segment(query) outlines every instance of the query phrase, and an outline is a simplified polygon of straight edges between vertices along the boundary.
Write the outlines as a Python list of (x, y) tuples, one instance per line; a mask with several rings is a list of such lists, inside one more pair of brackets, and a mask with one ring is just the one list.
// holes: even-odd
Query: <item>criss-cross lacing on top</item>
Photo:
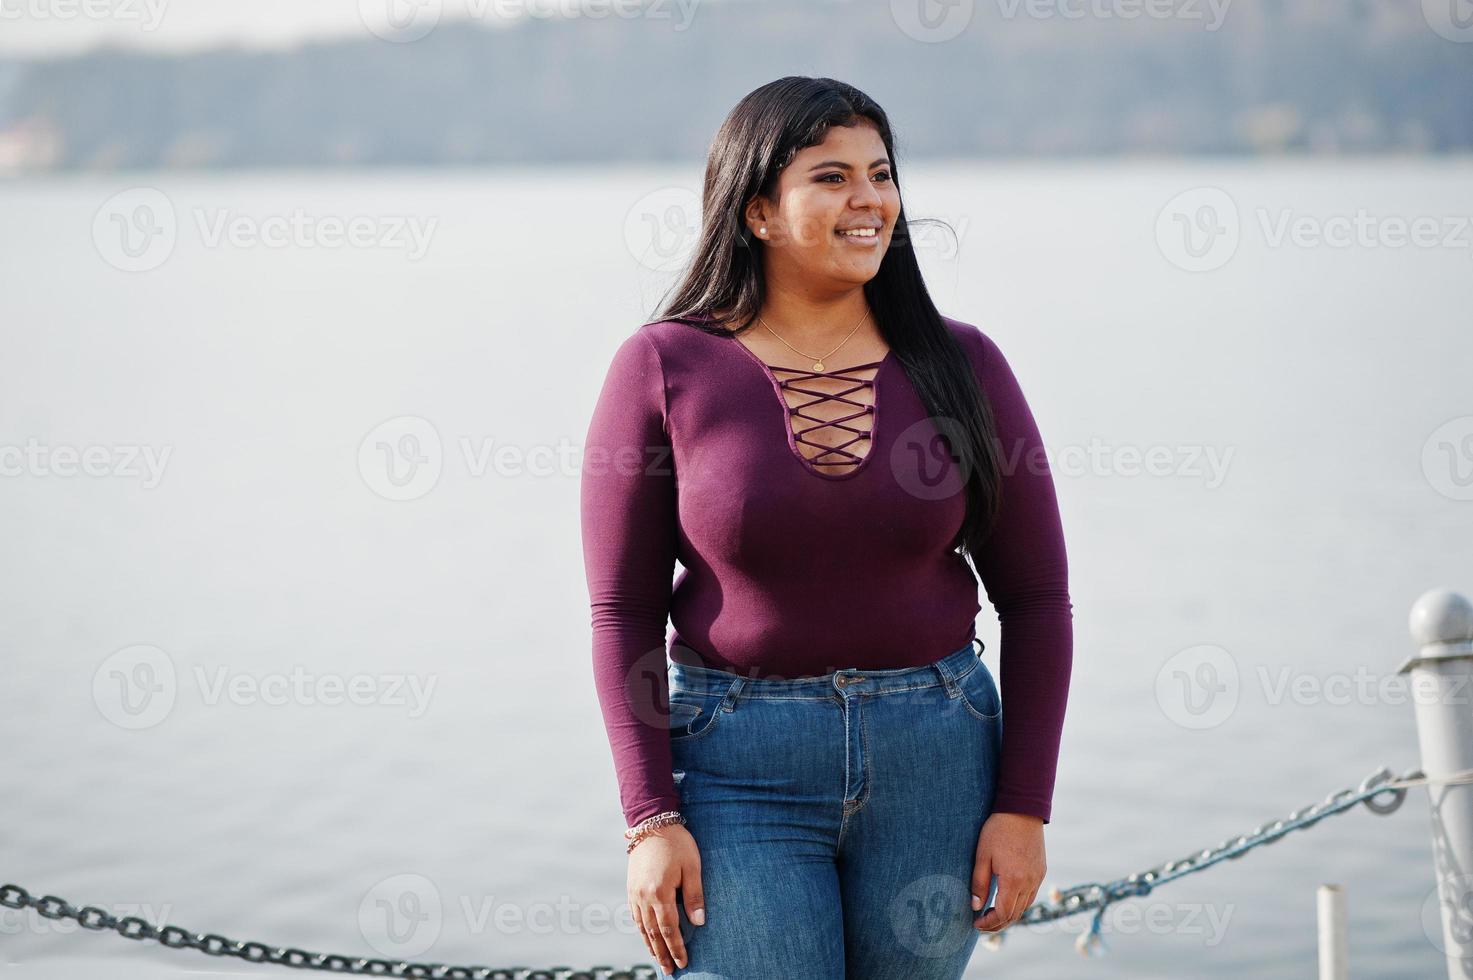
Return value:
[[(794, 443), (820, 450), (813, 454), (798, 450), (805, 460), (815, 467), (857, 467), (868, 455), (868, 444), (863, 455), (851, 451), (848, 447), (871, 441), (875, 416), (874, 393), (874, 376), (882, 363), (882, 359), (836, 371), (816, 371), (768, 365), (781, 390), (789, 411), (789, 422)], [(839, 418), (829, 419), (806, 413), (812, 406), (831, 401), (854, 406), (856, 410)], [(844, 430), (853, 436), (846, 441), (834, 446), (807, 437), (824, 429)], [(828, 378), (849, 383), (847, 387), (831, 392), (804, 387), (803, 383), (820, 378)], [(788, 399), (789, 391), (811, 399), (795, 404)], [(854, 373), (872, 368), (877, 370), (868, 377), (859, 377)], [(866, 390), (868, 402), (848, 396)], [(813, 423), (800, 430), (796, 427), (797, 418)], [(852, 420), (864, 420), (863, 427), (849, 424)]]

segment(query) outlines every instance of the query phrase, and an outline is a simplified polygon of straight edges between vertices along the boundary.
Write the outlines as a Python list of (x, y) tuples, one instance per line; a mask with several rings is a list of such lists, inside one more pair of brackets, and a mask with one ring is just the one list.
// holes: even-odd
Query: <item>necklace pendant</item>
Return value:
[(820, 360), (815, 362), (813, 366), (813, 370), (820, 372), (824, 371), (824, 367), (823, 362)]

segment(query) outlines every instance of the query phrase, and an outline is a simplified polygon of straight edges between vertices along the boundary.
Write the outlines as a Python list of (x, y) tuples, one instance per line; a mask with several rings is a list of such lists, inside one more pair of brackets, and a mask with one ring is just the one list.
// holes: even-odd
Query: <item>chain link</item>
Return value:
[[(217, 934), (195, 934), (175, 925), (156, 927), (139, 917), (118, 918), (93, 905), (78, 909), (53, 894), (36, 898), (17, 884), (0, 885), (0, 906), (21, 909), (32, 906), (40, 916), (50, 919), (72, 918), (87, 930), (112, 930), (131, 940), (154, 940), (171, 948), (192, 948), (211, 956), (234, 956), (244, 960), (343, 973), (450, 980), (658, 980), (660, 975), (652, 964), (638, 964), (623, 970), (601, 964), (580, 970), (564, 966), (490, 968), (348, 957), (232, 940)], [(1049, 901), (1034, 902), (1014, 924), (1040, 924), (1095, 910), (1089, 933), (1080, 937), (1080, 952), (1089, 952), (1101, 943), (1100, 923), (1109, 904), (1127, 897), (1147, 895), (1156, 887), (1224, 861), (1239, 858), (1253, 848), (1276, 842), (1291, 831), (1311, 827), (1325, 817), (1342, 813), (1359, 803), (1384, 816), (1400, 808), (1409, 787), (1473, 783), (1473, 770), (1432, 778), (1415, 769), (1396, 779), (1385, 766), (1369, 775), (1358, 787), (1339, 790), (1322, 801), (1265, 824), (1246, 834), (1108, 883), (1088, 883), (1065, 890), (1053, 889)], [(988, 934), (984, 944), (996, 949), (1007, 932)]]
[(62, 898), (51, 895), (35, 897), (18, 884), (0, 885), (0, 906), (21, 909), (31, 907), (46, 919), (72, 918), (87, 930), (115, 930), (121, 937), (137, 940), (154, 940), (171, 948), (192, 948), (211, 956), (233, 956), (250, 962), (282, 965), (297, 968), (376, 976), (427, 978), (434, 980), (658, 980), (660, 975), (651, 964), (638, 964), (623, 970), (603, 964), (581, 969), (564, 966), (542, 968), (512, 967), (453, 966), (437, 963), (420, 963), (316, 953), (294, 948), (272, 947), (262, 943), (234, 941), (217, 934), (196, 934), (173, 924), (157, 927), (138, 917), (119, 918), (96, 906), (75, 907)]
[[(1081, 954), (1098, 951), (1102, 943), (1100, 928), (1103, 916), (1109, 904), (1124, 898), (1148, 895), (1156, 887), (1224, 861), (1240, 858), (1251, 849), (1276, 842), (1292, 830), (1307, 829), (1325, 817), (1345, 812), (1360, 802), (1376, 813), (1387, 816), (1401, 806), (1408, 787), (1433, 783), (1455, 784), (1473, 781), (1473, 771), (1433, 779), (1425, 776), (1420, 770), (1411, 770), (1398, 779), (1383, 766), (1364, 779), (1358, 788), (1346, 788), (1331, 794), (1323, 801), (1291, 813), (1287, 818), (1267, 822), (1249, 833), (1107, 883), (1086, 883), (1066, 890), (1052, 889), (1049, 901), (1034, 902), (1013, 925), (1040, 924), (1095, 910), (1089, 931), (1080, 937), (1077, 946)], [(984, 937), (984, 945), (994, 950), (1000, 946), (1007, 930)], [(1375, 799), (1389, 793), (1391, 799)]]

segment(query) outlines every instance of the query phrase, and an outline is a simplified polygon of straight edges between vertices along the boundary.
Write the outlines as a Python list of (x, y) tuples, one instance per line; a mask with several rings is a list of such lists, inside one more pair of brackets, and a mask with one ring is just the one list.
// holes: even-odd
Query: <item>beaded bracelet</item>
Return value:
[(626, 853), (630, 853), (634, 848), (639, 843), (653, 831), (661, 827), (676, 823), (683, 824), (687, 823), (684, 816), (677, 811), (667, 811), (644, 819), (624, 832), (624, 836), (629, 842), (626, 848)]

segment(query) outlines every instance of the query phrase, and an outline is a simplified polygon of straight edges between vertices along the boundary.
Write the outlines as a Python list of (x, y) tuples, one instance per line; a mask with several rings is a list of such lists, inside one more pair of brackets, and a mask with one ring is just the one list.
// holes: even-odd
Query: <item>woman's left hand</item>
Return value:
[(992, 813), (984, 823), (977, 845), (972, 880), (972, 910), (980, 912), (989, 892), (992, 875), (998, 876), (998, 888), (993, 909), (974, 921), (973, 926), (981, 931), (1000, 932), (1016, 921), (1033, 903), (1047, 870), (1042, 819), (1032, 815), (1013, 813)]

